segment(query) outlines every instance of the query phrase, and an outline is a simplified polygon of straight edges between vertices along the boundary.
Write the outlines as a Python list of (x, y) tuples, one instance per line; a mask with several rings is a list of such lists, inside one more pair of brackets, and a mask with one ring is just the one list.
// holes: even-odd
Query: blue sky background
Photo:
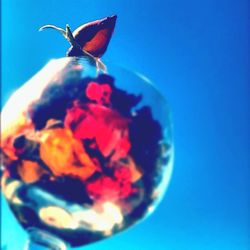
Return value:
[[(171, 106), (174, 125), (175, 155), (174, 173), (169, 189), (163, 201), (154, 214), (144, 222), (129, 230), (107, 240), (87, 246), (84, 250), (113, 250), (117, 249), (142, 250), (250, 250), (250, 211), (249, 194), (250, 138), (249, 127), (250, 123), (249, 40), (249, 8), (247, 0), (236, 1), (230, 0), (153, 0), (149, 1), (85, 0), (78, 1), (63, 0), (59, 1), (51, 0), (36, 1), (30, 0), (2, 0), (2, 101), (5, 102), (13, 91), (38, 71), (49, 59), (64, 56), (68, 44), (57, 32), (38, 33), (36, 29), (45, 24), (53, 24), (64, 27), (67, 22), (73, 29), (85, 22), (113, 14), (119, 14), (116, 30), (104, 59), (143, 73), (153, 80), (157, 86), (168, 99)], [(10, 250), (21, 250), (27, 236), (17, 224), (3, 200), (2, 213), (2, 244), (8, 244)]]

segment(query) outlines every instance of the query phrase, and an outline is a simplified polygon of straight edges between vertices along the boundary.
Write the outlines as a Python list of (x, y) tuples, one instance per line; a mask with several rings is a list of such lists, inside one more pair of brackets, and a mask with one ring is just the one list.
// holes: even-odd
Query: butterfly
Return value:
[(114, 30), (117, 18), (118, 17), (115, 15), (104, 18), (86, 23), (82, 25), (72, 32), (68, 24), (65, 30), (56, 26), (52, 25), (46, 25), (40, 28), (39, 31), (50, 28), (58, 31), (68, 40), (71, 45), (66, 55), (70, 57), (75, 56), (88, 56), (93, 58), (97, 63), (101, 67), (105, 66), (101, 63), (100, 59), (106, 51)]

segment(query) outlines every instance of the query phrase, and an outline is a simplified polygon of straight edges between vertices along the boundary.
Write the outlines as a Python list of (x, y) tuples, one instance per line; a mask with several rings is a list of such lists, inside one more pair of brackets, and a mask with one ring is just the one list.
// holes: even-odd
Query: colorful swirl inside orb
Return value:
[[(4, 108), (2, 115), (3, 119), (2, 124), (1, 152), (3, 169), (2, 180), (2, 190), (13, 212), (25, 229), (36, 228), (48, 231), (58, 236), (73, 246), (83, 245), (112, 235), (130, 226), (150, 213), (162, 197), (171, 173), (172, 149), (170, 134), (169, 114), (164, 108), (165, 103), (155, 90), (141, 79), (134, 77), (135, 82), (126, 82), (126, 73), (118, 79), (122, 82), (123, 87), (116, 85), (117, 79), (110, 74), (98, 72), (95, 76), (91, 73), (92, 66), (82, 62), (78, 59), (67, 59), (53, 60), (53, 62), (49, 64), (19, 90), (13, 96)], [(143, 85), (151, 91), (155, 91), (155, 97), (147, 103)], [(125, 87), (134, 85), (135, 91)], [(136, 80), (144, 83), (137, 86)], [(155, 115), (151, 109), (156, 109)], [(166, 123), (161, 122), (166, 118)], [(58, 64), (64, 65), (59, 68)]]

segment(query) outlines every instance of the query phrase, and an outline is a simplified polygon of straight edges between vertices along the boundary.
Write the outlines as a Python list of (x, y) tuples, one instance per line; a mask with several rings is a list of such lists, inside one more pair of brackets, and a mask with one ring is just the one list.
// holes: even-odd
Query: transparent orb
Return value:
[(62, 58), (51, 61), (32, 78), (14, 93), (4, 107), (1, 116), (2, 135), (1, 140), (2, 172), (2, 191), (19, 223), (30, 233), (39, 230), (59, 238), (71, 246), (81, 246), (111, 236), (137, 223), (152, 213), (163, 196), (171, 177), (173, 157), (173, 147), (171, 133), (171, 125), (167, 103), (163, 97), (146, 78), (112, 65), (108, 65), (107, 72), (98, 71), (94, 64), (83, 58)]

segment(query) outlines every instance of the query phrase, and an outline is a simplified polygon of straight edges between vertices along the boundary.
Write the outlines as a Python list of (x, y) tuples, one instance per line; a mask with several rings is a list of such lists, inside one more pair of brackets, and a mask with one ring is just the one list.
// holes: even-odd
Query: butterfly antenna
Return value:
[(63, 29), (53, 25), (46, 25), (42, 26), (40, 29), (39, 27), (39, 31), (42, 31), (46, 29), (53, 29), (59, 31), (66, 39), (66, 31)]

